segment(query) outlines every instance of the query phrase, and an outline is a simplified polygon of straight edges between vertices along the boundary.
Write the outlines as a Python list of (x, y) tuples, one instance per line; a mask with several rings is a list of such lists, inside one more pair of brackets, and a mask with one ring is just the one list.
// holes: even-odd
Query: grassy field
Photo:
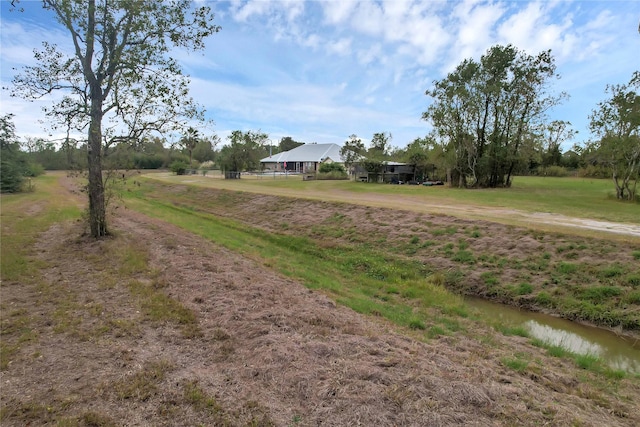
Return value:
[[(329, 218), (318, 217), (310, 224), (300, 224), (304, 212), (287, 221), (282, 216), (293, 207), (287, 198), (276, 198), (255, 208), (251, 193), (217, 191), (198, 186), (177, 186), (143, 179), (142, 185), (124, 193), (128, 203), (152, 216), (157, 216), (247, 255), (263, 259), (287, 274), (293, 272), (310, 287), (320, 287), (317, 281), (324, 277), (323, 285), (349, 306), (361, 312), (385, 312), (397, 317), (403, 312), (394, 305), (397, 298), (402, 305), (415, 299), (430, 307), (429, 295), (438, 295), (423, 278), (428, 277), (451, 290), (481, 296), (509, 304), (541, 310), (550, 310), (566, 318), (589, 321), (604, 326), (621, 326), (626, 329), (640, 330), (640, 318), (635, 309), (640, 301), (640, 270), (636, 261), (640, 258), (640, 247), (619, 245), (613, 242), (541, 233), (502, 227), (479, 229), (473, 222), (436, 224), (437, 219), (409, 218), (410, 223), (394, 227), (393, 222), (373, 219), (372, 211), (354, 213), (354, 209), (342, 204), (300, 206), (296, 201), (298, 211), (312, 212), (330, 209)], [(363, 301), (353, 296), (354, 291), (372, 304), (391, 307), (366, 309)], [(533, 249), (519, 251), (516, 243), (524, 238)], [(410, 313), (398, 321), (405, 326), (412, 321)], [(442, 312), (455, 311), (455, 303), (447, 303)], [(389, 219), (398, 214), (387, 212), (378, 214)], [(280, 253), (281, 262), (271, 253)], [(512, 250), (502, 251), (506, 245)]]
[[(350, 201), (350, 194), (354, 196), (352, 202), (380, 206), (398, 207), (404, 209), (456, 214), (477, 217), (483, 215), (480, 209), (473, 213), (470, 208), (486, 208), (560, 214), (572, 217), (636, 224), (640, 224), (640, 204), (619, 202), (615, 198), (611, 180), (576, 178), (529, 177), (515, 177), (512, 188), (474, 190), (458, 189), (441, 186), (426, 187), (421, 186), (370, 184), (348, 181), (302, 181), (299, 175), (287, 179), (249, 176), (239, 180), (227, 180), (196, 175), (178, 176), (167, 173), (151, 174), (154, 179), (177, 183), (188, 183), (215, 188), (309, 198), (317, 200), (340, 201)], [(393, 196), (402, 196), (405, 201), (394, 204)], [(496, 218), (495, 211), (487, 214), (487, 218)], [(463, 212), (455, 208), (464, 208)]]
[(58, 197), (59, 189), (56, 176), (46, 175), (38, 178), (35, 191), (23, 194), (10, 194), (2, 195), (1, 203), (2, 229), (2, 236), (0, 260), (0, 266), (3, 281), (10, 281), (30, 275), (32, 266), (27, 258), (28, 253), (38, 234), (53, 224), (63, 221), (80, 217), (81, 211), (77, 204), (69, 204), (66, 198)]
[[(215, 376), (201, 377), (220, 370), (214, 359), (244, 345), (237, 330), (222, 330), (216, 316), (204, 321), (207, 312), (245, 292), (252, 297), (237, 313), (251, 313), (257, 293), (245, 286), (245, 271), (237, 261), (225, 265), (240, 274), (236, 296), (210, 299), (181, 298), (188, 284), (179, 281), (183, 271), (163, 271), (152, 267), (150, 243), (113, 227), (114, 236), (97, 242), (79, 236), (77, 222), (82, 217), (80, 198), (70, 197), (56, 182), (56, 175), (39, 178), (36, 193), (2, 196), (2, 280), (1, 369), (15, 393), (3, 396), (0, 417), (1, 424), (118, 425), (118, 414), (126, 419), (145, 409), (146, 422), (170, 419), (198, 420), (205, 425), (274, 425), (259, 422), (271, 407), (268, 400), (244, 402), (241, 411), (219, 401), (235, 386), (225, 382), (218, 393), (207, 388)], [(295, 280), (370, 318), (384, 319), (407, 335), (432, 347), (435, 364), (444, 361), (470, 373), (468, 378), (488, 375), (496, 385), (508, 381), (509, 393), (538, 384), (556, 395), (553, 406), (577, 401), (587, 412), (574, 420), (588, 419), (593, 412), (606, 411), (610, 420), (636, 420), (637, 375), (611, 369), (595, 357), (575, 355), (527, 337), (525, 330), (478, 317), (451, 288), (468, 280), (463, 272), (477, 268), (495, 269), (493, 276), (485, 275), (487, 285), (497, 285), (498, 272), (507, 270), (511, 260), (506, 256), (482, 259), (481, 242), (496, 230), (523, 233), (512, 228), (481, 228), (463, 222), (437, 223), (442, 217), (396, 234), (358, 227), (372, 221), (387, 231), (398, 227), (375, 217), (376, 209), (362, 207), (350, 217), (351, 206), (341, 203), (302, 204), (283, 197), (261, 199), (252, 194), (139, 179), (127, 183), (121, 194), (127, 210), (132, 209), (181, 227), (185, 236), (166, 235), (161, 246), (171, 259), (180, 251), (188, 258), (200, 251), (191, 232), (253, 260), (265, 269)], [(572, 254), (604, 249), (600, 256), (605, 257), (621, 245), (588, 240), (584, 247), (562, 237), (525, 232), (525, 237), (544, 241), (558, 238), (555, 252), (536, 254), (536, 264), (520, 263), (520, 271), (529, 275), (552, 273), (574, 298), (583, 295), (583, 301), (607, 298), (612, 304), (630, 296), (633, 262), (627, 262), (609, 270), (599, 268), (579, 274), (580, 283), (599, 277), (608, 280), (604, 294), (585, 295), (569, 276), (580, 268)], [(216, 270), (223, 280), (210, 288), (225, 289), (227, 272), (219, 270), (223, 264), (203, 254), (206, 261), (182, 264), (195, 276)], [(531, 397), (526, 416), (536, 416), (531, 425), (554, 420), (555, 413)], [(285, 213), (310, 209), (327, 213), (313, 226)], [(515, 296), (536, 297), (541, 290), (513, 282), (504, 285)], [(424, 253), (437, 254), (458, 267), (442, 270), (422, 259)], [(385, 387), (388, 393), (407, 389), (402, 382), (411, 375), (401, 374)], [(379, 362), (386, 372), (396, 371), (398, 361), (386, 358), (382, 351)], [(506, 424), (523, 424), (516, 409), (501, 415)], [(310, 307), (301, 307), (312, 327), (321, 326), (322, 318), (309, 316)], [(269, 337), (269, 354), (282, 343)], [(152, 234), (163, 234), (156, 223), (148, 224)], [(557, 297), (550, 282), (545, 292)], [(331, 330), (326, 336), (329, 343), (337, 331)], [(460, 348), (461, 342), (473, 348), (472, 352)], [(246, 422), (238, 423), (238, 414), (244, 414)], [(258, 320), (249, 318), (246, 325), (254, 325)], [(257, 391), (254, 375), (249, 384)], [(58, 240), (46, 240), (46, 235), (57, 236)], [(247, 371), (245, 364), (237, 372)]]

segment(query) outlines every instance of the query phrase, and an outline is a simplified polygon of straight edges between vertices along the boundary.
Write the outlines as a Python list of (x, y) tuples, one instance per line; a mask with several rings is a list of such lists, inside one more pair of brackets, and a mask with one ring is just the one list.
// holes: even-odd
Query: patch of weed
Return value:
[(566, 357), (571, 354), (566, 350), (566, 349), (561, 346), (555, 345), (548, 345), (547, 348), (547, 353), (552, 356), (554, 357), (563, 358), (561, 357)]
[(494, 286), (498, 284), (499, 282), (498, 278), (494, 275), (496, 274), (492, 272), (485, 272), (480, 275), (480, 277), (487, 286)]
[(624, 301), (630, 304), (639, 304), (640, 306), (640, 291), (634, 291), (630, 293), (624, 298)]
[(515, 357), (517, 358), (502, 357), (501, 361), (503, 365), (515, 371), (521, 373), (527, 369), (529, 362), (520, 358)]
[(619, 265), (616, 264), (608, 266), (602, 270), (601, 275), (605, 278), (609, 278), (621, 276), (624, 272), (624, 269)]
[(446, 331), (441, 327), (437, 325), (433, 325), (435, 326), (430, 327), (427, 333), (428, 338), (433, 339), (431, 338), (435, 338), (439, 336), (446, 335)]
[(577, 265), (572, 263), (560, 262), (556, 268), (557, 271), (562, 274), (567, 275), (575, 273), (578, 269)]
[(541, 291), (536, 295), (535, 299), (536, 303), (546, 307), (552, 307), (555, 305), (553, 300), (551, 296), (546, 292), (545, 291)]
[(446, 256), (451, 256), (453, 255), (453, 251), (454, 245), (453, 243), (447, 243), (440, 248), (440, 251)]
[(196, 380), (192, 381), (188, 381), (183, 384), (183, 392), (185, 401), (199, 411), (205, 411), (213, 413), (222, 413), (222, 407), (218, 404), (214, 398), (206, 394), (204, 390), (200, 386)]
[(437, 244), (435, 241), (431, 240), (426, 240), (419, 246), (422, 248), (427, 248), (431, 246), (433, 246)]
[(458, 249), (460, 250), (464, 250), (468, 248), (470, 243), (463, 239), (459, 239), (458, 244)]
[(529, 337), (529, 332), (527, 328), (523, 326), (518, 325), (512, 326), (514, 325), (497, 325), (495, 328), (499, 331), (506, 336), (512, 336)]
[(519, 284), (516, 290), (517, 295), (524, 295), (531, 294), (533, 291), (533, 286), (529, 283), (524, 282)]
[(635, 288), (640, 286), (640, 274), (629, 274), (628, 276), (627, 274), (626, 280), (629, 285)]
[(574, 355), (574, 359), (577, 365), (581, 368), (587, 370), (593, 370), (600, 361), (598, 357), (592, 354), (578, 354)]
[(118, 424), (112, 419), (108, 415), (102, 414), (95, 412), (91, 411), (83, 414), (80, 418), (82, 425), (94, 427), (116, 427)]
[(621, 289), (615, 286), (593, 286), (591, 287), (585, 288), (580, 291), (580, 296), (584, 299), (597, 303), (609, 298), (617, 296), (621, 294)]
[(411, 319), (408, 325), (410, 329), (417, 330), (424, 330), (427, 328), (426, 327), (423, 321), (419, 319)]
[(157, 393), (159, 384), (163, 381), (165, 376), (173, 367), (168, 361), (163, 360), (146, 364), (140, 371), (121, 380), (113, 384), (113, 389), (119, 399), (126, 400), (130, 399), (132, 400), (145, 401)]
[(459, 262), (465, 264), (471, 264), (475, 263), (475, 259), (473, 255), (470, 251), (464, 250), (458, 250), (460, 251), (456, 252), (452, 259), (454, 261)]
[(163, 287), (157, 282), (149, 285), (136, 280), (129, 282), (130, 293), (137, 297), (143, 312), (151, 321), (169, 321), (182, 326), (183, 334), (188, 337), (193, 337), (201, 335), (198, 326), (197, 319), (193, 311), (187, 308), (178, 301), (170, 297), (160, 290)]
[(444, 285), (453, 288), (457, 288), (465, 277), (465, 274), (461, 270), (457, 269), (452, 269), (454, 270), (449, 270), (445, 273), (444, 278)]

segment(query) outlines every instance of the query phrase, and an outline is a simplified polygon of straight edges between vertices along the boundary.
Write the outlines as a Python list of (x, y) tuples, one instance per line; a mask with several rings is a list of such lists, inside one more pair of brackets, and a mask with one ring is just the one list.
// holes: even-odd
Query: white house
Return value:
[(275, 171), (288, 171), (304, 173), (310, 173), (317, 172), (321, 163), (345, 163), (340, 153), (341, 146), (333, 143), (329, 144), (319, 144), (313, 143), (311, 144), (305, 144), (288, 151), (275, 154), (265, 158), (260, 161), (264, 169)]

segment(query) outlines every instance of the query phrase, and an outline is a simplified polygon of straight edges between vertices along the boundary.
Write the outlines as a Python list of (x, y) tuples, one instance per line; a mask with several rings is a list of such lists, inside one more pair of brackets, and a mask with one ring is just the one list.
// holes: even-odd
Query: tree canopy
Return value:
[(7, 114), (0, 117), (0, 193), (13, 193), (23, 191), (24, 178), (40, 175), (44, 170), (41, 165), (35, 163), (24, 153), (20, 149), (20, 143), (19, 139), (15, 133), (15, 127), (12, 114)]
[(137, 0), (42, 0), (42, 5), (67, 32), (69, 45), (63, 48), (45, 41), (41, 49), (34, 52), (37, 65), (25, 67), (22, 73), (14, 78), (14, 94), (31, 99), (42, 97), (60, 89), (65, 94), (62, 100), (47, 110), (54, 120), (66, 126), (87, 132), (89, 221), (92, 237), (108, 235), (102, 170), (103, 147), (121, 141), (136, 141), (152, 132), (168, 132), (184, 128), (189, 120), (203, 120), (202, 110), (188, 95), (188, 81), (177, 62), (170, 54), (173, 48), (202, 49), (206, 38), (220, 29), (213, 21), (213, 14), (208, 6), (194, 7), (189, 0)]
[(545, 111), (560, 100), (561, 96), (554, 97), (546, 92), (548, 81), (556, 76), (554, 60), (549, 50), (534, 56), (528, 55), (512, 46), (493, 46), (481, 58), (479, 62), (472, 59), (466, 59), (444, 79), (434, 82), (434, 87), (425, 93), (434, 100), (423, 115), (423, 119), (431, 122), (436, 136), (450, 159), (448, 167), (451, 171), (452, 184), (458, 186), (491, 187), (510, 186), (512, 176), (522, 158), (521, 153), (524, 144), (534, 139), (530, 136), (543, 120)]
[(260, 167), (260, 160), (268, 154), (265, 146), (268, 142), (268, 135), (260, 131), (245, 131), (235, 130), (227, 137), (229, 144), (225, 145), (220, 151), (220, 163), (224, 170), (240, 172), (247, 170), (258, 170)]
[(637, 182), (640, 178), (640, 93), (640, 72), (636, 71), (628, 83), (619, 85), (608, 85), (606, 91), (611, 97), (599, 103), (590, 117), (590, 130), (598, 139), (588, 144), (590, 149), (595, 152), (594, 161), (604, 164), (609, 170), (616, 189), (616, 195), (618, 199), (635, 200)]
[(362, 141), (356, 134), (352, 134), (345, 142), (343, 146), (340, 151), (340, 154), (344, 160), (345, 168), (350, 169), (353, 163), (365, 155), (365, 147)]

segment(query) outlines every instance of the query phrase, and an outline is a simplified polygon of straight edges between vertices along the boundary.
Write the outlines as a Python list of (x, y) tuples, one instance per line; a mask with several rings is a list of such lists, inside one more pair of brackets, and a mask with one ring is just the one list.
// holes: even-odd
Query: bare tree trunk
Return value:
[(91, 102), (91, 119), (88, 136), (88, 185), (89, 207), (89, 222), (91, 235), (95, 238), (99, 238), (108, 235), (106, 216), (104, 186), (101, 161), (102, 157), (101, 149), (102, 143), (101, 123), (102, 117), (102, 104), (101, 99), (94, 96)]

